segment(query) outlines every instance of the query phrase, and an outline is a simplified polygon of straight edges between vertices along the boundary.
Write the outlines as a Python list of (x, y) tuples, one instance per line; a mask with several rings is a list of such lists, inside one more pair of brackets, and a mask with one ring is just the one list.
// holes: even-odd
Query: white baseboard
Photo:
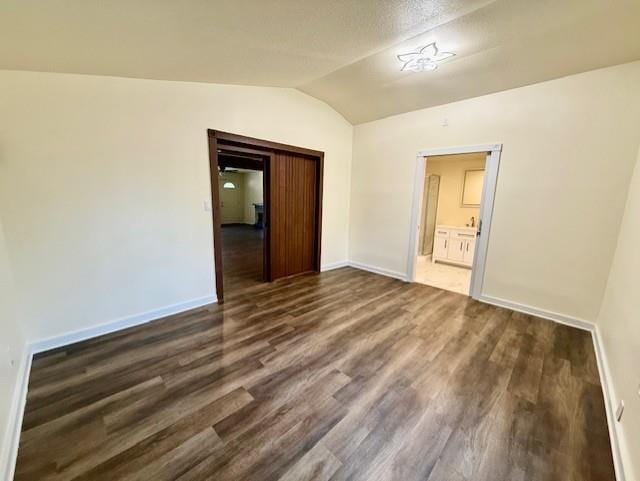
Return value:
[(188, 310), (217, 302), (216, 296), (207, 296), (191, 300), (174, 304), (157, 309), (117, 319), (98, 325), (52, 337), (35, 341), (30, 344), (32, 352), (35, 354), (56, 348), (64, 346), (139, 325)]
[(587, 331), (593, 332), (595, 327), (594, 323), (583, 319), (535, 307), (482, 294), (478, 298), (479, 301), (531, 315)]
[(3, 465), (0, 465), (0, 474), (3, 475), (1, 479), (12, 480), (14, 475), (16, 463), (23, 417), (26, 403), (27, 392), (32, 359), (32, 354), (29, 345), (25, 345), (19, 366), (15, 389), (11, 405), (9, 416), (10, 423), (7, 427), (6, 438), (6, 442), (3, 446), (3, 451), (0, 455), (0, 459)]
[(610, 382), (611, 377), (605, 352), (602, 344), (599, 330), (596, 324), (582, 319), (506, 300), (485, 295), (481, 295), (478, 299), (479, 301), (521, 312), (587, 331), (591, 333), (600, 377), (605, 405), (612, 454), (617, 481), (626, 481), (620, 451), (620, 443), (614, 414), (615, 410), (615, 400), (614, 391)]
[[(33, 354), (60, 347), (149, 322), (174, 314), (217, 302), (215, 295), (200, 298), (121, 318), (89, 328), (33, 342), (26, 346), (18, 376), (18, 384), (12, 403), (12, 410), (14, 423), (10, 428), (10, 440), (1, 459), (7, 459), (7, 465), (2, 471), (5, 475), (4, 479), (11, 480), (13, 478), (26, 399), (31, 363)], [(617, 431), (614, 416), (613, 396), (614, 392), (610, 383), (611, 376), (597, 326), (591, 322), (570, 316), (486, 295), (480, 295), (479, 301), (532, 315), (591, 332), (602, 385), (615, 469), (618, 481), (625, 481), (625, 477), (620, 452)], [(407, 282), (407, 274), (351, 261), (344, 261), (323, 265), (321, 270), (326, 271), (347, 266), (398, 279)]]
[[(620, 443), (614, 414), (615, 408), (614, 400), (615, 396), (613, 388), (610, 382), (611, 377), (606, 356), (602, 344), (598, 327), (592, 322), (572, 316), (567, 315), (507, 300), (486, 295), (482, 295), (476, 300), (542, 318), (590, 332), (592, 336), (605, 403), (607, 421), (616, 477), (617, 481), (626, 481), (620, 450)], [(341, 263), (340, 267), (347, 265), (374, 273), (407, 281), (406, 274), (351, 261), (345, 263)]]
[(408, 282), (407, 274), (406, 273), (394, 271), (365, 264), (353, 261), (349, 261), (348, 265), (352, 267), (393, 278)]
[(340, 261), (338, 262), (330, 263), (322, 265), (321, 268), (321, 272), (323, 272), (341, 268), (349, 266), (351, 264), (347, 261)]
[(27, 394), (29, 377), (33, 355), (42, 352), (139, 325), (144, 324), (174, 314), (217, 302), (217, 298), (213, 296), (207, 296), (129, 316), (88, 328), (75, 331), (29, 343), (25, 346), (24, 353), (17, 379), (18, 386), (14, 394), (11, 411), (13, 423), (9, 428), (9, 439), (1, 454), (0, 460), (6, 460), (6, 466), (0, 466), (0, 473), (5, 474), (1, 479), (9, 480), (13, 479)]
[(616, 400), (615, 391), (611, 383), (611, 376), (609, 366), (598, 326), (596, 324), (592, 333), (593, 343), (598, 365), (599, 374), (602, 386), (607, 418), (608, 429), (612, 449), (612, 453), (617, 481), (626, 481), (620, 447), (620, 436), (618, 436), (618, 425), (614, 414), (616, 406)]

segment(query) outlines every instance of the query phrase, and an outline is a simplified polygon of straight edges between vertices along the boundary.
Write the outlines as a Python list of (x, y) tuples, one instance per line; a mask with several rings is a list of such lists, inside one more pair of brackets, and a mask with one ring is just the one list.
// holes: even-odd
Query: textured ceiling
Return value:
[[(423, 1), (411, 0), (229, 0), (45, 0), (5, 0), (0, 3), (0, 68), (124, 76), (130, 77), (271, 86), (294, 87), (327, 102), (354, 123), (524, 85), (587, 70), (640, 59), (640, 0), (475, 0)], [(434, 72), (401, 72), (397, 55), (436, 40), (441, 48), (458, 53)]]

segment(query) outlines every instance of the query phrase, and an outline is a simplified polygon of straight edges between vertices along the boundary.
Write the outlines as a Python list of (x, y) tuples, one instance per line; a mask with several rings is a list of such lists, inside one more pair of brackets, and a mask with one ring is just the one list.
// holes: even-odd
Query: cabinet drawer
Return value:
[(466, 239), (464, 240), (475, 239), (476, 237), (476, 232), (474, 231), (452, 231), (451, 233), (451, 237), (453, 238)]
[(435, 232), (435, 236), (438, 237), (449, 237), (450, 235), (450, 231), (446, 229), (438, 228), (436, 228)]

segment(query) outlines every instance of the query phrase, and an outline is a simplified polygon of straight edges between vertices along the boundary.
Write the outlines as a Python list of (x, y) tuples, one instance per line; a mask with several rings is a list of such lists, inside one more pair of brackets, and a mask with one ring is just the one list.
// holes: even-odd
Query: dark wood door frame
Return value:
[(262, 158), (264, 162), (263, 177), (264, 186), (263, 195), (263, 200), (265, 207), (265, 239), (264, 243), (265, 271), (267, 280), (272, 280), (269, 262), (271, 245), (269, 228), (270, 168), (275, 152), (289, 152), (310, 158), (316, 161), (316, 193), (315, 230), (316, 234), (315, 245), (314, 271), (320, 272), (321, 259), (322, 213), (323, 179), (324, 152), (230, 133), (217, 130), (208, 129), (208, 135), (213, 231), (214, 264), (217, 299), (219, 303), (224, 303), (222, 250), (222, 236), (220, 202), (218, 174), (219, 160), (219, 153), (227, 152), (248, 157)]
[[(270, 169), (273, 153), (241, 148), (234, 146), (218, 145), (218, 160), (219, 166), (261, 171), (263, 174), (263, 204), (264, 208), (263, 227), (263, 281), (270, 282), (273, 280), (271, 268), (271, 259), (268, 254), (270, 249), (271, 239), (269, 227), (270, 213)], [(219, 293), (224, 293), (224, 285)], [(221, 244), (222, 240), (221, 238), (218, 244)]]

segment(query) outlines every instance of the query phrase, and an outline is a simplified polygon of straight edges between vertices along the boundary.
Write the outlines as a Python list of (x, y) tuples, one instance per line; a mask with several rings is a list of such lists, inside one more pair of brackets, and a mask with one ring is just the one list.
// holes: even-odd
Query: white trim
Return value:
[(139, 325), (188, 310), (217, 302), (216, 296), (207, 296), (191, 300), (174, 304), (161, 308), (132, 315), (107, 322), (102, 324), (52, 337), (35, 341), (31, 343), (32, 352), (35, 354), (56, 348), (66, 346), (71, 344)]
[(398, 279), (403, 281), (408, 282), (407, 276), (403, 273), (373, 266), (367, 264), (363, 264), (358, 262), (350, 261), (349, 264), (352, 267), (370, 272), (381, 275)]
[(2, 467), (0, 472), (5, 475), (1, 479), (13, 480), (16, 465), (19, 442), (26, 402), (29, 378), (32, 361), (32, 353), (29, 345), (25, 345), (16, 380), (16, 387), (13, 397), (9, 414), (9, 423), (5, 435), (3, 450), (0, 460), (6, 464)]
[(416, 157), (416, 164), (414, 176), (414, 193), (412, 201), (408, 259), (406, 278), (415, 283), (417, 258), (418, 256), (418, 242), (421, 228), (422, 210), (422, 204), (424, 193), (424, 188), (426, 168), (426, 157), (419, 152)]
[(481, 144), (464, 146), (450, 147), (446, 147), (429, 149), (418, 152), (418, 156), (426, 157), (431, 156), (444, 155), (461, 154), (483, 152), (500, 152), (502, 149), (502, 144), (498, 143), (492, 144)]
[(347, 261), (340, 261), (338, 262), (330, 263), (322, 265), (321, 268), (321, 272), (324, 272), (349, 266), (351, 264)]
[(511, 301), (482, 294), (476, 300), (497, 306), (507, 308), (519, 312), (531, 315), (587, 331), (593, 332), (595, 325), (594, 323), (586, 320), (571, 316)]
[[(17, 378), (18, 387), (14, 393), (10, 413), (14, 423), (7, 427), (7, 442), (0, 456), (0, 460), (6, 460), (6, 466), (0, 468), (5, 475), (4, 479), (11, 480), (14, 474), (25, 407), (33, 354), (57, 347), (59, 347), (149, 322), (174, 314), (217, 302), (215, 295), (200, 298), (112, 321), (98, 326), (27, 344), (24, 349)], [(620, 446), (614, 414), (614, 390), (610, 382), (611, 377), (598, 326), (591, 322), (574, 317), (486, 295), (480, 295), (478, 301), (506, 308), (591, 332), (604, 397), (609, 435), (617, 481), (626, 481), (620, 451)], [(351, 261), (345, 261), (324, 265), (323, 271), (349, 266), (408, 282), (407, 276), (399, 272)]]
[(491, 225), (499, 168), (502, 144), (483, 144), (468, 146), (448, 147), (424, 150), (417, 153), (414, 181), (414, 192), (412, 204), (407, 272), (406, 278), (411, 282), (415, 281), (417, 256), (418, 252), (418, 239), (422, 214), (422, 200), (424, 192), (424, 178), (426, 165), (430, 156), (486, 152), (485, 175), (482, 198), (480, 208), (479, 222), (482, 226), (481, 234), (477, 239), (476, 251), (473, 260), (469, 295), (476, 300), (482, 296), (482, 291)]
[(506, 300), (485, 295), (481, 295), (478, 299), (479, 301), (521, 312), (587, 331), (591, 333), (605, 405), (610, 442), (617, 481), (625, 481), (625, 477), (622, 459), (620, 452), (620, 443), (617, 430), (617, 423), (615, 419), (615, 392), (610, 382), (611, 376), (599, 329), (595, 323), (578, 318)]
[[(485, 295), (480, 295), (476, 300), (483, 302), (552, 321), (561, 324), (587, 331), (591, 333), (604, 397), (611, 449), (617, 481), (626, 481), (620, 451), (620, 445), (614, 413), (615, 406), (614, 399), (614, 390), (609, 381), (611, 377), (606, 356), (602, 344), (599, 329), (595, 323), (575, 317), (503, 299)], [(351, 262), (347, 264), (353, 267), (389, 277), (395, 278), (405, 281), (409, 281), (401, 273), (356, 262)]]
[(486, 262), (488, 251), (495, 197), (497, 186), (499, 167), (501, 155), (501, 144), (500, 149), (489, 151), (485, 165), (485, 174), (482, 197), (479, 216), (479, 225), (481, 228), (481, 233), (476, 240), (476, 250), (473, 261), (470, 285), (470, 294), (472, 298), (477, 299), (482, 295), (482, 289), (484, 281)]
[(615, 391), (611, 383), (611, 376), (609, 366), (601, 338), (599, 327), (595, 324), (592, 334), (594, 349), (596, 356), (605, 404), (606, 414), (615, 472), (617, 481), (625, 481), (624, 467), (621, 454), (620, 443), (620, 437), (618, 437), (618, 425), (614, 415), (616, 402)]
[(11, 413), (15, 423), (8, 428), (8, 441), (1, 454), (0, 460), (6, 460), (6, 467), (0, 466), (1, 473), (6, 474), (2, 479), (12, 480), (14, 474), (21, 431), (33, 355), (42, 352), (139, 325), (172, 315), (217, 302), (217, 298), (213, 296), (206, 296), (118, 319), (92, 327), (29, 343), (25, 347), (17, 380), (19, 384), (12, 401)]

